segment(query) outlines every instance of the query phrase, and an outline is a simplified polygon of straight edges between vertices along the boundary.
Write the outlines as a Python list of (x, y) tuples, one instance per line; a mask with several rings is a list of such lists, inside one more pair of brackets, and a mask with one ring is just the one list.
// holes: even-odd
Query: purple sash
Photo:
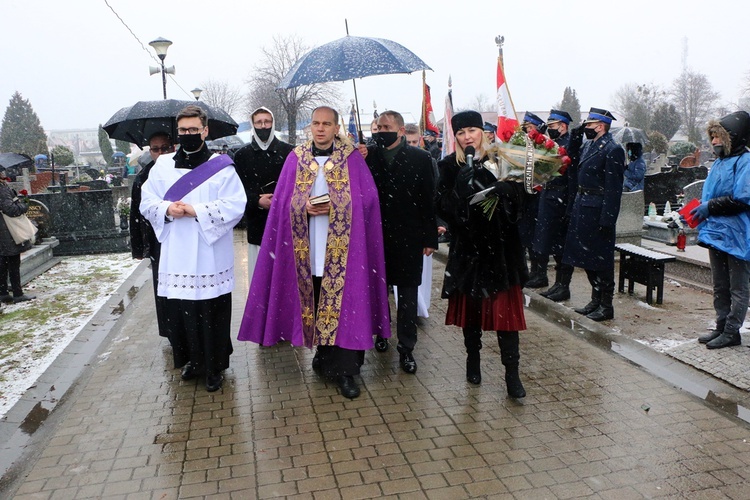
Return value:
[(233, 160), (227, 155), (220, 155), (210, 159), (187, 173), (175, 182), (168, 190), (164, 196), (164, 200), (173, 202), (180, 200), (197, 187), (221, 170), (226, 167), (233, 164)]

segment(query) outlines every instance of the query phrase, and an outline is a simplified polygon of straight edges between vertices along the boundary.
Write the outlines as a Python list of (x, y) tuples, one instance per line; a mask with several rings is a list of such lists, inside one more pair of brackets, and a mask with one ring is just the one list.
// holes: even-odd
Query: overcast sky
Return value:
[[(494, 101), (497, 48), (493, 40), (498, 33), (505, 36), (504, 54), (507, 81), (517, 110), (546, 110), (560, 100), (566, 85), (576, 89), (583, 110), (591, 106), (611, 108), (613, 93), (625, 83), (652, 83), (668, 88), (683, 68), (683, 46), (687, 43), (687, 66), (706, 75), (728, 108), (738, 101), (750, 73), (750, 51), (745, 28), (750, 18), (750, 2), (733, 0), (713, 4), (703, 1), (630, 0), (626, 2), (494, 0), (466, 2), (278, 0), (274, 1), (219, 0), (106, 0), (147, 48), (143, 48), (103, 0), (0, 0), (0, 75), (0, 111), (16, 90), (30, 101), (46, 130), (91, 128), (105, 122), (114, 112), (137, 101), (162, 99), (161, 75), (149, 76), (148, 66), (155, 64), (148, 42), (160, 36), (172, 41), (165, 63), (176, 66), (175, 81), (187, 92), (210, 78), (243, 86), (260, 58), (260, 47), (269, 46), (274, 35), (297, 35), (312, 47), (345, 36), (344, 19), (348, 19), (351, 35), (387, 38), (405, 45), (434, 69), (426, 74), (437, 118), (442, 117), (448, 78), (452, 74), (454, 104), (465, 108), (481, 94)], [(375, 99), (379, 110), (393, 109), (418, 115), (421, 108), (420, 74), (368, 77), (357, 82), (360, 106), (370, 113)], [(172, 80), (167, 81), (168, 98), (190, 99)], [(353, 96), (351, 81), (339, 84), (347, 104)]]

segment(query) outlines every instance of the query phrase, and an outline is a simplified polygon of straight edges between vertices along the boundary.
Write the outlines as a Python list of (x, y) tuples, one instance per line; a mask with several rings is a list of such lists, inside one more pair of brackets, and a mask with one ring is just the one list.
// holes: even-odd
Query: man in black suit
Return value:
[[(417, 365), (412, 353), (417, 341), (417, 311), (418, 287), (421, 282), (423, 255), (431, 255), (438, 246), (438, 236), (433, 201), (435, 181), (430, 153), (406, 144), (404, 119), (399, 112), (387, 111), (380, 114), (377, 125), (376, 144), (363, 151), (377, 187), (379, 196), (384, 240), (387, 283), (397, 287), (397, 321), (398, 349), (402, 369), (408, 373), (416, 373)], [(376, 348), (380, 353), (388, 349), (387, 339), (377, 337)]]

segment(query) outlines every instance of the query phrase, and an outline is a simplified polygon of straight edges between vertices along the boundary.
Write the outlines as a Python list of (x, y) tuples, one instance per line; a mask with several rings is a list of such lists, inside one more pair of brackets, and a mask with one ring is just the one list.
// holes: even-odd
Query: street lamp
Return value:
[(161, 67), (150, 66), (149, 70), (151, 75), (161, 72), (163, 84), (163, 93), (164, 99), (167, 99), (166, 86), (166, 74), (175, 74), (175, 66), (165, 67), (164, 62), (168, 49), (172, 42), (160, 37), (148, 43), (155, 51), (161, 62)]
[(191, 91), (196, 100), (199, 100), (200, 96), (203, 91), (204, 90), (197, 87), (192, 90)]

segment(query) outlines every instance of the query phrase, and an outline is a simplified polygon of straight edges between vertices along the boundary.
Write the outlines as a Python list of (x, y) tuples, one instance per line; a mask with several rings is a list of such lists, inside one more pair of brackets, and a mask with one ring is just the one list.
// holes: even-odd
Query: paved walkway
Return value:
[[(286, 344), (268, 348), (237, 342), (223, 390), (207, 394), (202, 384), (181, 382), (178, 370), (172, 370), (168, 344), (157, 336), (148, 270), (142, 267), (134, 279), (142, 287), (55, 410), (39, 424), (26, 428), (26, 454), (3, 479), (0, 497), (21, 499), (84, 498), (317, 498), (574, 498), (747, 498), (750, 478), (750, 426), (610, 351), (668, 361), (666, 355), (640, 353), (631, 341), (611, 342), (612, 329), (601, 325), (587, 329), (529, 312), (529, 330), (521, 335), (522, 375), (528, 395), (521, 403), (506, 398), (497, 342), (487, 333), (483, 353), (483, 384), (478, 387), (466, 383), (462, 340), (458, 329), (441, 325), (446, 305), (434, 295), (431, 317), (422, 324), (416, 356), (420, 368), (416, 376), (401, 372), (396, 351), (368, 353), (361, 379), (362, 396), (353, 401), (340, 397), (334, 384), (323, 381), (311, 369), (312, 352)], [(235, 329), (244, 307), (247, 283), (239, 279), (233, 310)], [(244, 276), (244, 244), (237, 243), (238, 277)], [(435, 282), (439, 287), (443, 267), (436, 261)]]

